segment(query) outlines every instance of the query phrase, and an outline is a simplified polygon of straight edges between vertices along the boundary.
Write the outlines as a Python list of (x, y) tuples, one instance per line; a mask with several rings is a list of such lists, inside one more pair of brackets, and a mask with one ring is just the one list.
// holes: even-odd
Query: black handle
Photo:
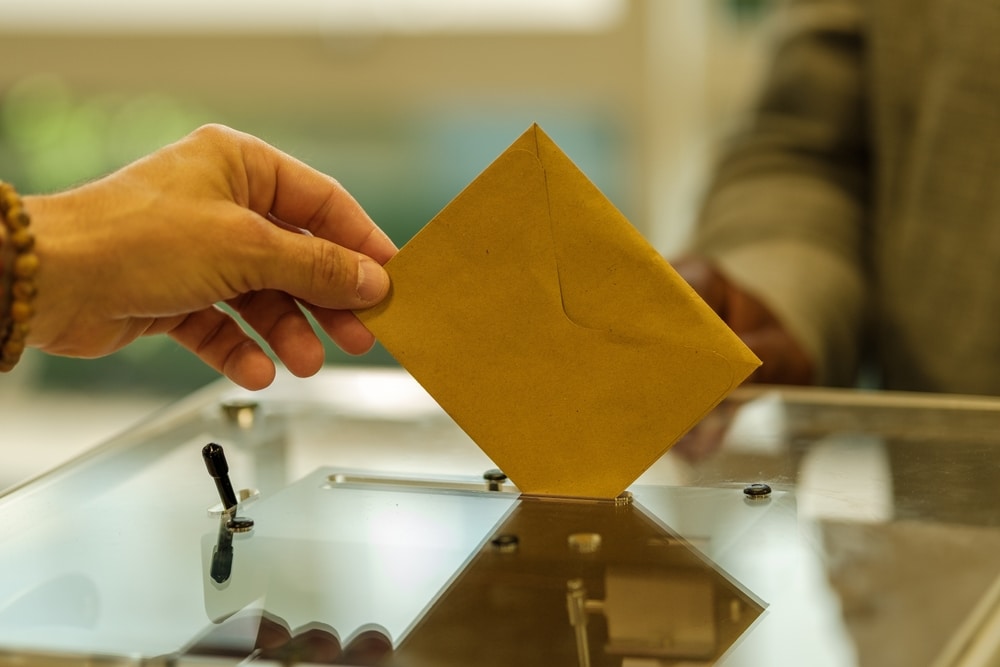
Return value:
[(229, 467), (222, 447), (214, 443), (209, 443), (203, 448), (202, 453), (208, 472), (214, 479), (225, 511), (228, 511), (237, 505), (237, 498), (228, 475)]

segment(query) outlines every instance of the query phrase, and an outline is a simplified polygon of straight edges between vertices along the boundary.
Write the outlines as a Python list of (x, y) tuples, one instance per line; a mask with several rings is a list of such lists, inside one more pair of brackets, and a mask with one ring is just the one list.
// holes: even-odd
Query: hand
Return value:
[(699, 294), (762, 361), (762, 366), (751, 376), (750, 381), (766, 383), (805, 385), (814, 383), (814, 364), (803, 348), (766, 306), (757, 298), (741, 289), (717, 270), (712, 264), (703, 258), (688, 256), (671, 263), (674, 268)]
[(105, 356), (143, 335), (166, 333), (235, 382), (249, 389), (265, 388), (275, 377), (274, 363), (233, 317), (215, 305), (224, 302), (262, 337), (293, 374), (307, 377), (321, 368), (324, 354), (322, 345), (299, 306), (307, 308), (325, 332), (349, 354), (368, 351), (375, 339), (350, 311), (377, 304), (388, 292), (389, 278), (381, 266), (396, 252), (395, 246), (339, 183), (255, 138), (221, 126), (208, 126), (98, 181), (57, 195), (24, 197), (25, 208), (31, 215), (39, 263), (35, 309), (27, 344), (49, 353), (85, 357)]

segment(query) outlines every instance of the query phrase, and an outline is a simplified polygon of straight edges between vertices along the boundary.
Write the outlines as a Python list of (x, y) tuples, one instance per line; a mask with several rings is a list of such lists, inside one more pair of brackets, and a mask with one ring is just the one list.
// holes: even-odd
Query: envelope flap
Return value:
[[(569, 318), (581, 327), (617, 331), (621, 335), (648, 340), (660, 340), (675, 333), (690, 344), (709, 342), (690, 338), (690, 330), (708, 321), (717, 327), (718, 317), (621, 213), (536, 124), (529, 133), (533, 136), (537, 153), (546, 173), (552, 228), (564, 310)], [(735, 337), (724, 327), (719, 330), (727, 339)], [(623, 319), (629, 323), (627, 331), (620, 326)], [(614, 309), (604, 307), (606, 303), (615, 303)], [(724, 344), (715, 348), (720, 351), (727, 349)]]

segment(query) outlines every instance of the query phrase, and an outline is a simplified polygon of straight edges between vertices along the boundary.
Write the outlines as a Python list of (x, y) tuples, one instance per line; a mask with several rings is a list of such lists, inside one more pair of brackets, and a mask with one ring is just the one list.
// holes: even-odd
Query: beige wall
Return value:
[(684, 243), (715, 143), (755, 83), (760, 62), (757, 32), (740, 30), (719, 20), (718, 4), (701, 0), (631, 0), (621, 23), (601, 32), (501, 34), (424, 34), (252, 36), (0, 33), (0, 90), (32, 73), (54, 72), (75, 88), (88, 91), (143, 92), (151, 89), (196, 98), (215, 108), (249, 106), (277, 116), (305, 106), (336, 109), (339, 114), (430, 112), (462, 104), (503, 112), (503, 108), (559, 101), (598, 111), (622, 123), (628, 180), (621, 207), (632, 212), (633, 222), (668, 256)]

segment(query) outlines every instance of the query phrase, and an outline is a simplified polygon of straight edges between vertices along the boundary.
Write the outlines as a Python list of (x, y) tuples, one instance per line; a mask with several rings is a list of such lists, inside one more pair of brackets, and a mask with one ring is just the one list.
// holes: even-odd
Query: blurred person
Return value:
[(224, 302), (261, 336), (281, 362), (296, 376), (314, 375), (324, 363), (324, 348), (300, 306), (308, 310), (322, 329), (346, 352), (358, 354), (369, 350), (375, 340), (351, 310), (372, 306), (385, 298), (390, 282), (382, 266), (397, 249), (339, 183), (254, 137), (218, 125), (202, 127), (186, 137), (99, 180), (57, 194), (20, 197), (9, 183), (0, 187), (0, 371), (13, 369), (26, 346), (59, 356), (96, 357), (115, 352), (140, 336), (166, 333), (235, 383), (252, 390), (268, 386), (277, 372), (273, 361), (232, 315), (216, 306)]
[(757, 380), (780, 383), (854, 385), (861, 366), (877, 369), (877, 386), (892, 389), (1000, 395), (1000, 292), (995, 281), (1000, 265), (1000, 117), (1000, 3), (995, 0), (793, 0), (781, 8), (782, 29), (767, 82), (749, 125), (727, 148), (711, 183), (690, 248), (674, 265), (764, 361)]

